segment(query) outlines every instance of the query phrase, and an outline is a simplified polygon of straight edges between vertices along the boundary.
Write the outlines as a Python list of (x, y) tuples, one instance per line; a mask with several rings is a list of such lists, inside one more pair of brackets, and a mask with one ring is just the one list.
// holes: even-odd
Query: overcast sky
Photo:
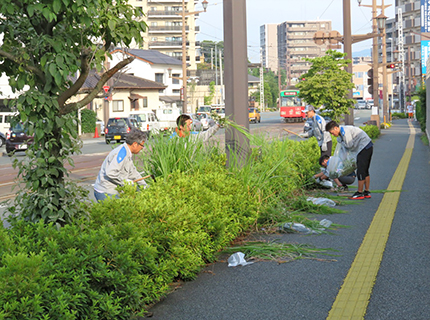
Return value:
[[(259, 45), (260, 41), (259, 30), (261, 25), (266, 24), (276, 24), (288, 21), (317, 20), (330, 20), (332, 23), (332, 29), (338, 31), (343, 35), (343, 0), (246, 0), (247, 18), (247, 30), (248, 52), (249, 59), (253, 62), (259, 62)], [(209, 3), (206, 13), (200, 13), (197, 23), (200, 27), (200, 32), (196, 38), (200, 41), (204, 40), (219, 41), (223, 41), (223, 2), (218, 0), (207, 0)], [(363, 34), (371, 32), (371, 25), (372, 9), (367, 7), (358, 7), (358, 0), (351, 0), (351, 22), (352, 34)], [(353, 45), (353, 52), (360, 51), (371, 48), (371, 41), (367, 40)], [(394, 18), (394, 0), (385, 0), (384, 5), (392, 5), (385, 9), (385, 15), (389, 18)], [(362, 5), (371, 5), (373, 0), (362, 0)], [(196, 11), (201, 9), (201, 0), (196, 6)], [(381, 5), (382, 0), (377, 0), (378, 5)], [(377, 16), (381, 13), (378, 9)]]

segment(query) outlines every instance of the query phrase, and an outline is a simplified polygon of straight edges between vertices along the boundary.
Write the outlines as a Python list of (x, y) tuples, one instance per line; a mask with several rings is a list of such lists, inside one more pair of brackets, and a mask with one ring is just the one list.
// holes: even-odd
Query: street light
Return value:
[(205, 0), (202, 1), (202, 5), (204, 10), (186, 13), (185, 10), (185, 0), (182, 0), (182, 9), (181, 13), (176, 13), (181, 15), (182, 17), (182, 74), (183, 72), (182, 79), (183, 85), (182, 89), (183, 95), (183, 108), (182, 106), (183, 113), (187, 113), (187, 83), (186, 52), (186, 34), (185, 17), (189, 15), (192, 15), (204, 12), (206, 12), (207, 6), (208, 6), (208, 2), (209, 1)]
[(382, 34), (385, 29), (386, 21), (388, 17), (381, 13), (380, 15), (376, 17), (377, 23), (378, 28), (381, 34)]

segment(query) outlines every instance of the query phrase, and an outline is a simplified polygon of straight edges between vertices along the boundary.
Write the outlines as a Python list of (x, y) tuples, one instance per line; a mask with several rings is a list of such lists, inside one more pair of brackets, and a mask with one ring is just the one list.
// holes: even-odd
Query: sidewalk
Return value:
[[(348, 226), (334, 231), (333, 234), (325, 234), (317, 236), (308, 236), (297, 234), (279, 234), (266, 236), (266, 240), (274, 240), (292, 243), (310, 244), (320, 248), (333, 248), (337, 257), (326, 256), (325, 259), (335, 259), (334, 263), (306, 259), (280, 264), (273, 262), (259, 262), (243, 267), (229, 268), (225, 261), (208, 265), (195, 281), (188, 282), (150, 309), (153, 314), (152, 319), (198, 320), (207, 319), (326, 319), (329, 313), (366, 233), (384, 197), (384, 193), (372, 192), (372, 199), (360, 200), (353, 204), (342, 207), (348, 213), (326, 216), (315, 216), (316, 220), (328, 219), (337, 224)], [(416, 132), (411, 158), (398, 203), (394, 218), (386, 247), (368, 306), (365, 319), (428, 319), (428, 305), (422, 298), (430, 295), (428, 266), (430, 262), (430, 250), (428, 244), (430, 225), (429, 209), (430, 201), (430, 155), (428, 146), (424, 146), (419, 138), (421, 134), (417, 123), (413, 122)], [(382, 131), (382, 135), (375, 141), (374, 150), (370, 171), (371, 177), (371, 190), (386, 190), (405, 152), (410, 132), (409, 123), (405, 120), (394, 120), (392, 128)], [(362, 282), (369, 279), (358, 279)]]

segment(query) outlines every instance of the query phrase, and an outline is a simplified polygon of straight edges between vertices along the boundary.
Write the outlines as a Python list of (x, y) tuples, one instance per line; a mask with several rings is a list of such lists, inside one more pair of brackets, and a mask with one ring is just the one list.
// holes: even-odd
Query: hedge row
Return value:
[(88, 216), (58, 230), (52, 225), (19, 222), (10, 229), (0, 229), (0, 319), (127, 319), (144, 313), (146, 305), (159, 299), (168, 292), (169, 284), (176, 279), (193, 279), (205, 264), (214, 260), (218, 252), (254, 224), (275, 204), (286, 200), (303, 186), (318, 166), (317, 161), (320, 150), (312, 139), (301, 143), (290, 141), (274, 141), (261, 146), (262, 157), (256, 155), (248, 166), (227, 170), (218, 159), (207, 159), (207, 164), (192, 172), (174, 172), (166, 178), (159, 179), (149, 188), (140, 192), (130, 185), (123, 188), (121, 199), (111, 199), (87, 206)]

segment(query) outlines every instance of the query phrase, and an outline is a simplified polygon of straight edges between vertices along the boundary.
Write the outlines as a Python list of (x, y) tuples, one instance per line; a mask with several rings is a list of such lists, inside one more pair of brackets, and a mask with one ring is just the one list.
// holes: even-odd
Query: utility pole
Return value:
[[(385, 19), (384, 21), (383, 28), (381, 29), (382, 37), (382, 49), (383, 81), (382, 101), (383, 103), (383, 118), (384, 122), (389, 121), (388, 108), (388, 103), (387, 96), (388, 98), (387, 89), (387, 63), (386, 38), (386, 34)], [(384, 12), (385, 11), (384, 0), (382, 0), (381, 13), (381, 17), (385, 17)]]
[(224, 95), (223, 77), (223, 69), (222, 56), (222, 52), (223, 51), (219, 50), (219, 54), (220, 68), (220, 103), (223, 104), (224, 104), (225, 94)]
[(263, 65), (263, 61), (262, 48), (260, 48), (260, 64), (261, 62), (260, 71), (260, 107), (264, 113), (265, 110), (264, 97), (264, 80)]
[[(223, 5), (224, 31), (224, 36), (225, 76), (226, 100), (225, 102), (226, 116), (230, 116), (237, 124), (249, 130), (248, 110), (248, 75), (247, 71), (248, 65), (246, 57), (247, 57), (246, 16), (246, 0), (224, 0)], [(247, 162), (250, 152), (249, 139), (242, 133), (234, 128), (229, 128), (225, 133), (225, 142), (227, 158), (227, 166), (229, 166), (231, 159), (236, 159), (240, 165)]]
[[(374, 36), (372, 47), (372, 61), (373, 75), (374, 73), (373, 80), (373, 85), (372, 83), (373, 89), (372, 96), (374, 100), (374, 106), (378, 108), (378, 114), (380, 114), (379, 111), (379, 78), (378, 47), (378, 38)], [(376, 0), (372, 0), (372, 33), (378, 34), (376, 17), (377, 15), (377, 5)]]
[[(347, 72), (352, 74), (352, 44), (351, 23), (350, 0), (343, 0), (343, 25), (344, 31), (343, 29), (344, 37), (344, 51), (347, 55), (346, 58), (350, 60), (350, 62), (347, 67)], [(354, 111), (352, 107), (349, 110), (349, 115), (345, 115), (344, 121), (346, 125), (354, 125)], [(352, 99), (353, 95), (352, 88), (348, 94), (348, 99)]]
[(399, 56), (401, 63), (401, 72), (399, 81), (400, 91), (399, 90), (400, 95), (399, 99), (400, 105), (400, 110), (404, 112), (405, 104), (405, 58), (404, 49), (403, 32), (403, 28), (402, 9), (398, 8), (398, 28), (399, 50)]
[(219, 103), (218, 102), (218, 71), (217, 52), (217, 44), (215, 44), (215, 104)]
[(202, 11), (186, 12), (185, 0), (182, 0), (182, 11), (179, 13), (182, 17), (182, 83), (182, 89), (183, 105), (182, 109), (183, 113), (188, 113), (187, 106), (187, 75), (186, 52), (186, 47), (187, 43), (186, 32), (186, 16), (200, 13), (205, 12), (208, 4), (208, 0), (203, 0), (202, 3), (204, 10)]

